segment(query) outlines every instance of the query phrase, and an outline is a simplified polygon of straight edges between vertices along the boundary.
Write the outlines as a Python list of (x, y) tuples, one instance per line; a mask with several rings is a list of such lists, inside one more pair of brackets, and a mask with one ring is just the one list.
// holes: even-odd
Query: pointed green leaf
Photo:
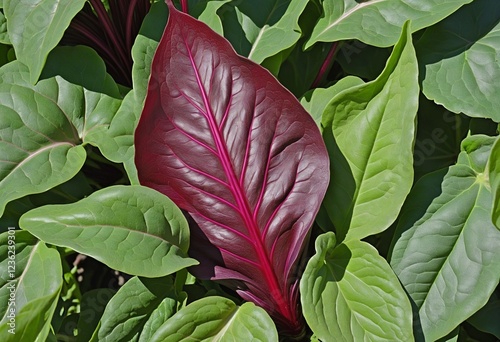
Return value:
[(434, 341), (446, 335), (485, 304), (500, 280), (500, 256), (497, 249), (500, 244), (500, 233), (490, 221), (492, 197), (485, 172), (487, 161), (494, 138), (483, 136), (473, 136), (463, 141), (462, 150), (456, 165), (451, 166), (442, 184), (442, 194), (433, 201), (422, 218), (411, 228), (403, 234), (394, 247), (391, 264), (409, 294), (417, 305), (423, 332), (427, 340)]
[(464, 113), (472, 117), (492, 118), (495, 122), (500, 122), (500, 97), (496, 95), (500, 92), (500, 61), (500, 3), (496, 0), (477, 0), (463, 7), (452, 15), (444, 20), (426, 30), (416, 46), (420, 62), (425, 70), (425, 77), (422, 84), (424, 94), (430, 99), (444, 106), (454, 113)]
[(227, 298), (213, 296), (203, 298), (192, 303), (180, 310), (162, 325), (156, 332), (149, 342), (205, 341), (222, 342), (236, 341), (275, 342), (279, 341), (276, 328), (270, 316), (261, 308), (256, 306), (250, 302), (246, 302), (240, 307)]
[(413, 341), (411, 305), (397, 278), (387, 263), (370, 244), (360, 241), (350, 241), (335, 247), (336, 240), (334, 233), (328, 232), (318, 237), (316, 241), (316, 254), (309, 260), (300, 283), (301, 301), (305, 318), (315, 335), (323, 342), (336, 341)]
[(489, 161), (489, 178), (493, 197), (492, 216), (492, 220), (496, 227), (500, 229), (500, 138), (497, 139), (492, 148)]
[(317, 88), (308, 92), (304, 95), (300, 101), (302, 105), (311, 115), (314, 119), (318, 126), (321, 126), (321, 122), (323, 113), (325, 109), (334, 96), (345, 89), (357, 86), (363, 84), (363, 82), (360, 78), (352, 76), (347, 76), (339, 81), (331, 87), (325, 88)]
[[(59, 253), (54, 249), (48, 248), (43, 242), (39, 242), (27, 232), (16, 231), (14, 236), (11, 232), (0, 234), (0, 334), (0, 340), (7, 342), (14, 341), (45, 341), (50, 329), (50, 322), (57, 304), (57, 300), (62, 284), (62, 269)], [(13, 270), (11, 265), (15, 265), (14, 277), (12, 279), (9, 272)], [(8, 331), (14, 327), (15, 335)], [(15, 241), (14, 246), (8, 241)], [(15, 305), (10, 299), (15, 299)]]
[(126, 282), (113, 297), (108, 304), (102, 316), (98, 334), (98, 340), (104, 342), (108, 341), (113, 342), (125, 342), (138, 341), (139, 337), (144, 326), (155, 309), (166, 299), (171, 309), (171, 314), (173, 314), (177, 304), (172, 277), (152, 278), (153, 279), (134, 277)]
[(463, 5), (473, 0), (421, 0), (417, 1), (403, 0), (380, 0), (370, 1), (348, 0), (325, 0), (323, 4), (325, 15), (319, 21), (306, 45), (306, 49), (318, 41), (337, 41), (351, 39), (357, 39), (367, 44), (382, 47), (387, 47), (395, 44), (398, 39), (401, 28), (406, 20), (412, 20), (412, 32), (429, 26), (445, 18)]
[(217, 10), (219, 10), (223, 5), (232, 0), (223, 0), (219, 1), (211, 1), (207, 3), (205, 9), (197, 19), (203, 22), (209, 26), (213, 30), (219, 34), (223, 36), (223, 28), (222, 23), (220, 18), (217, 14)]
[(415, 130), (415, 116), (417, 111), (419, 91), (417, 73), (417, 63), (408, 26), (405, 25), (400, 40), (394, 49), (383, 73), (374, 81), (349, 88), (336, 95), (325, 109), (322, 120), (324, 138), (330, 154), (332, 178), (324, 203), (341, 240), (347, 235), (347, 239), (359, 239), (381, 232), (389, 227), (396, 218), (413, 181), (412, 153)]
[(112, 268), (129, 274), (150, 277), (158, 277), (173, 273), (184, 268), (198, 263), (186, 256), (189, 242), (189, 232), (187, 222), (179, 209), (165, 196), (151, 189), (140, 186), (112, 186), (99, 191), (76, 203), (63, 205), (50, 205), (34, 209), (23, 215), (20, 220), (20, 227), (29, 231), (43, 241), (56, 245), (69, 248), (97, 259)]
[(38, 80), (49, 52), (58, 44), (74, 16), (83, 8), (85, 0), (4, 0), (4, 12), (7, 19), (7, 24), (10, 40), (15, 48), (17, 59), (29, 67), (30, 73), (30, 81), (33, 85)]

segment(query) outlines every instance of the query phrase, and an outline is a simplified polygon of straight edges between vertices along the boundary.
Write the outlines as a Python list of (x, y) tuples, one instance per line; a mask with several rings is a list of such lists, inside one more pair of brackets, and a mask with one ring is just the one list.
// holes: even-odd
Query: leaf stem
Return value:
[(181, 0), (182, 13), (183, 12), (185, 13), (188, 14), (188, 1), (186, 0)]
[(328, 72), (333, 62), (334, 57), (337, 51), (338, 46), (338, 42), (334, 42), (331, 46), (329, 51), (316, 77), (311, 86), (311, 89), (316, 88), (320, 85), (324, 78), (324, 77)]

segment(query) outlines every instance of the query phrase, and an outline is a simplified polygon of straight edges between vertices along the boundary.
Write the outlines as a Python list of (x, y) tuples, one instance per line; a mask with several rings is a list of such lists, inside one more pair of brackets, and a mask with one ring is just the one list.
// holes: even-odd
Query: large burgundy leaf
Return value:
[(140, 182), (167, 195), (180, 207), (189, 212), (209, 241), (220, 251), (220, 262), (212, 271), (214, 280), (229, 280), (242, 297), (265, 308), (281, 327), (297, 334), (302, 328), (297, 306), (297, 279), (295, 274), (297, 262), (329, 181), (329, 160), (320, 132), (312, 119), (290, 92), (280, 85), (270, 73), (258, 65), (236, 54), (228, 42), (200, 22), (178, 11), (169, 2), (170, 18), (154, 57), (144, 109), (135, 134), (136, 162)]

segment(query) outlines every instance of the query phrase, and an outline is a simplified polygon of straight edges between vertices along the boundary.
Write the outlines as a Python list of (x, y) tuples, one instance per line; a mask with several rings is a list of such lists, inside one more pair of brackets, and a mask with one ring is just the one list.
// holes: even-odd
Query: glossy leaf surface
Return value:
[(485, 174), (485, 168), (494, 138), (483, 136), (473, 136), (466, 139), (462, 144), (463, 151), (460, 155), (457, 164), (450, 167), (443, 181), (441, 195), (434, 199), (423, 217), (401, 236), (394, 248), (391, 263), (397, 275), (419, 309), (421, 327), (426, 339), (437, 340), (454, 330), (459, 324), (485, 305), (500, 279), (500, 258), (498, 252), (500, 241), (500, 232), (490, 220), (492, 198)]
[(315, 335), (323, 342), (340, 341), (410, 341), (414, 339), (411, 333), (412, 318), (410, 303), (397, 278), (387, 263), (371, 245), (361, 241), (351, 241), (335, 246), (336, 241), (334, 233), (328, 232), (318, 237), (316, 241), (316, 253), (309, 261), (300, 283), (301, 299), (305, 318)]
[(201, 299), (192, 303), (179, 311), (162, 325), (151, 338), (151, 342), (205, 341), (223, 342), (236, 341), (278, 342), (278, 335), (275, 327), (269, 316), (263, 309), (256, 306), (252, 303), (244, 303), (240, 308), (227, 298), (213, 296)]
[(413, 157), (412, 152), (415, 133), (415, 117), (417, 112), (419, 91), (417, 73), (417, 62), (408, 26), (405, 25), (399, 42), (395, 47), (382, 74), (374, 81), (358, 85), (342, 91), (333, 98), (324, 111), (322, 120), (323, 134), (331, 157), (332, 179), (324, 202), (329, 215), (337, 230), (337, 239), (361, 239), (387, 229), (396, 218), (413, 181)]
[(297, 315), (294, 267), (303, 247), (303, 242), (315, 217), (329, 179), (327, 153), (317, 126), (291, 93), (282, 87), (267, 70), (236, 54), (227, 41), (210, 30), (206, 25), (187, 16), (172, 8), (168, 24), (155, 56), (145, 106), (135, 135), (136, 163), (141, 184), (154, 188), (167, 195), (180, 207), (190, 213), (211, 243), (217, 247), (222, 259), (215, 268), (211, 268), (212, 279), (234, 280), (231, 285), (242, 297), (263, 307), (287, 328), (293, 330), (301, 330)]
[(407, 0), (381, 0), (369, 1), (347, 0), (325, 0), (323, 4), (325, 15), (318, 22), (307, 44), (306, 48), (318, 41), (335, 41), (351, 39), (357, 39), (367, 44), (382, 47), (391, 46), (397, 42), (400, 30), (406, 20), (412, 20), (412, 30), (417, 30), (431, 25), (443, 19), (471, 0), (421, 0), (417, 1)]
[(186, 257), (189, 241), (189, 233), (186, 221), (179, 209), (167, 198), (153, 190), (139, 186), (113, 186), (101, 190), (74, 204), (45, 206), (30, 211), (21, 217), (20, 226), (42, 240), (55, 245), (66, 247), (90, 256), (117, 270), (130, 274), (151, 277), (163, 276), (196, 264), (195, 260)]

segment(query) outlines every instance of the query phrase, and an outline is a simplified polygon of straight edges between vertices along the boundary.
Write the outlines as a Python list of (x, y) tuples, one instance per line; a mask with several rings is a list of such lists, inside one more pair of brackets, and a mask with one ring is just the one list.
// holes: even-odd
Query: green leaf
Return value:
[(7, 29), (7, 22), (5, 17), (3, 13), (0, 10), (0, 43), (8, 45), (11, 45), (10, 40)]
[(220, 13), (224, 29), (225, 36), (240, 55), (247, 56), (256, 62), (261, 63), (267, 58), (275, 55), (295, 45), (301, 36), (301, 29), (298, 24), (299, 16), (303, 12), (308, 1), (304, 0), (256, 0), (254, 1), (235, 1), (228, 4), (221, 9)]
[(204, 341), (254, 341), (271, 342), (278, 341), (278, 336), (275, 325), (269, 315), (261, 308), (256, 306), (250, 302), (244, 303), (240, 308), (227, 298), (213, 296), (203, 298), (192, 303), (180, 310), (162, 325), (151, 338), (150, 342)]
[(319, 236), (316, 241), (316, 253), (308, 262), (300, 283), (301, 301), (305, 318), (315, 335), (323, 342), (342, 340), (343, 341), (413, 341), (411, 305), (397, 278), (385, 260), (378, 253), (374, 247), (362, 241), (349, 241), (335, 247), (336, 242), (335, 233), (329, 232)]
[(98, 340), (104, 342), (108, 341), (115, 342), (124, 342), (137, 341), (146, 322), (157, 307), (165, 300), (171, 310), (170, 316), (173, 314), (177, 304), (172, 277), (155, 278), (150, 279), (135, 277), (126, 282), (109, 302), (102, 316), (101, 323), (98, 333)]
[(493, 196), (492, 215), (492, 220), (496, 227), (500, 229), (500, 138), (497, 138), (492, 148), (489, 160), (489, 179)]
[(353, 76), (347, 76), (339, 81), (331, 87), (325, 88), (317, 88), (308, 92), (301, 98), (300, 102), (305, 109), (309, 112), (314, 119), (318, 126), (321, 126), (321, 120), (323, 113), (328, 105), (335, 95), (346, 89), (360, 85), (364, 83), (361, 79)]
[(473, 136), (464, 140), (457, 164), (450, 167), (442, 183), (442, 194), (432, 202), (424, 216), (402, 235), (394, 247), (391, 264), (405, 288), (419, 309), (419, 317), (426, 340), (433, 341), (446, 335), (485, 304), (500, 280), (500, 257), (497, 251), (500, 244), (500, 233), (490, 221), (492, 197), (485, 172), (487, 161), (494, 138), (483, 136)]
[[(13, 236), (10, 232), (0, 234), (0, 269), (1, 273), (0, 282), (0, 336), (2, 341), (44, 341), (48, 335), (50, 328), (50, 322), (56, 306), (58, 297), (62, 284), (62, 269), (59, 253), (54, 249), (49, 248), (42, 242), (37, 241), (29, 233), (17, 230)], [(14, 277), (9, 277), (12, 270), (12, 265), (15, 265)], [(9, 332), (15, 326), (15, 335)], [(11, 303), (10, 298), (14, 298), (15, 304)], [(10, 325), (12, 318), (14, 322), (14, 326)], [(8, 241), (15, 241), (13, 245)], [(14, 309), (15, 313), (10, 310)]]
[(4, 0), (4, 12), (7, 19), (7, 27), (10, 39), (15, 49), (18, 60), (27, 65), (30, 71), (30, 81), (33, 85), (38, 80), (49, 52), (58, 44), (74, 16), (83, 8), (85, 0), (27, 0), (23, 1), (15, 0)]
[(424, 94), (430, 99), (444, 106), (451, 111), (457, 113), (462, 112), (471, 117), (483, 117), (490, 118), (497, 122), (500, 122), (500, 97), (495, 95), (500, 92), (500, 85), (497, 81), (500, 77), (500, 3), (496, 0), (476, 0), (437, 24), (427, 29), (416, 45), (420, 62), (425, 70), (422, 86)]
[(346, 89), (335, 96), (324, 111), (322, 121), (324, 138), (330, 154), (332, 178), (324, 202), (326, 208), (337, 230), (338, 238), (359, 239), (381, 232), (389, 227), (396, 218), (413, 181), (412, 153), (415, 130), (415, 116), (417, 111), (419, 91), (417, 73), (417, 63), (408, 26), (405, 25), (400, 40), (394, 49), (384, 71), (376, 80)]
[[(8, 202), (26, 195), (45, 191), (72, 178), (80, 169), (85, 161), (86, 153), (84, 148), (80, 144), (80, 137), (72, 122), (76, 115), (72, 116), (73, 107), (69, 113), (45, 93), (45, 82), (33, 88), (23, 85), (22, 72), (17, 78), (18, 84), (8, 83), (8, 79), (12, 74), (5, 74), (4, 83), (0, 84), (0, 106), (2, 114), (0, 118), (0, 190), (2, 194), (0, 201), (0, 216)], [(74, 98), (61, 98), (61, 102), (73, 102)], [(55, 96), (59, 96), (58, 89), (55, 89)]]
[(150, 277), (158, 277), (173, 273), (186, 267), (198, 264), (195, 260), (186, 257), (189, 241), (189, 232), (187, 222), (179, 209), (165, 196), (151, 189), (140, 186), (112, 186), (99, 191), (76, 203), (63, 205), (51, 205), (34, 209), (23, 215), (20, 220), (20, 226), (42, 240), (55, 245), (69, 248), (97, 259), (112, 268), (129, 274)]
[(220, 18), (217, 14), (217, 12), (223, 5), (232, 0), (223, 0), (219, 1), (211, 1), (207, 3), (205, 8), (201, 14), (196, 18), (203, 22), (209, 26), (209, 27), (220, 35), (223, 35), (223, 28), (222, 23)]
[(369, 1), (347, 0), (340, 1), (336, 0), (324, 0), (323, 4), (324, 10), (324, 17), (319, 20), (310, 38), (305, 47), (307, 49), (315, 43), (321, 41), (330, 42), (351, 39), (357, 39), (367, 44), (382, 47), (387, 47), (393, 45), (397, 42), (401, 28), (408, 19), (412, 21), (412, 32), (425, 28), (445, 18), (463, 5), (473, 0), (421, 0), (416, 2), (407, 0), (385, 0)]
[(185, 293), (182, 293), (183, 297), (179, 296), (177, 297), (178, 302), (171, 299), (173, 298), (166, 297), (154, 310), (150, 315), (143, 328), (139, 338), (139, 342), (149, 342), (152, 337), (162, 324), (164, 323), (176, 312), (178, 304), (184, 299)]
[(112, 78), (106, 71), (105, 63), (95, 51), (88, 46), (79, 46), (59, 46), (52, 50), (48, 56), (45, 66), (40, 77), (44, 79), (56, 76), (60, 76), (70, 83), (81, 86), (88, 90), (99, 93), (103, 93), (116, 98), (122, 98), (117, 85)]

